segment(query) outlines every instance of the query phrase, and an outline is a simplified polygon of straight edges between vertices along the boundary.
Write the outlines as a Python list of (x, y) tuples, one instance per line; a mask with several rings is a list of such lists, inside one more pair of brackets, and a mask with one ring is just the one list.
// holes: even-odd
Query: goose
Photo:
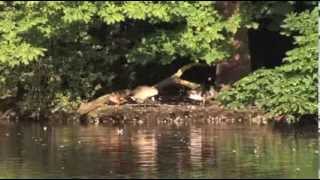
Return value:
[(132, 91), (130, 98), (136, 102), (141, 103), (142, 103), (147, 99), (151, 97), (153, 97), (157, 95), (158, 95), (159, 92), (158, 89), (152, 86), (140, 86), (136, 88)]

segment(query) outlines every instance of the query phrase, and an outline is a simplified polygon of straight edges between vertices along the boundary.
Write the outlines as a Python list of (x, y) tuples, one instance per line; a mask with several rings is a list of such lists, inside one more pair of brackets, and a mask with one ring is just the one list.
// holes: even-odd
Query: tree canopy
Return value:
[(220, 101), (231, 106), (256, 105), (276, 115), (281, 114), (289, 114), (295, 117), (302, 114), (315, 112), (316, 108), (316, 44), (317, 40), (316, 21), (317, 9), (300, 13), (292, 12), (294, 2), (265, 2), (258, 4), (249, 1), (241, 2), (240, 6), (231, 17), (225, 17), (216, 9), (216, 2), (204, 1), (142, 1), (138, 2), (122, 1), (101, 2), (97, 1), (64, 1), (50, 2), (32, 1), (28, 2), (18, 1), (2, 1), (0, 5), (0, 75), (0, 97), (17, 96), (17, 100), (20, 111), (37, 111), (41, 109), (52, 112), (60, 110), (67, 111), (73, 109), (82, 101), (94, 98), (100, 90), (112, 90), (116, 88), (130, 88), (136, 84), (137, 67), (141, 65), (154, 64), (154, 72), (159, 72), (166, 65), (185, 58), (190, 62), (204, 62), (209, 64), (224, 60), (231, 56), (234, 50), (232, 44), (236, 33), (242, 28), (258, 28), (256, 20), (263, 17), (270, 17), (275, 21), (273, 28), (281, 26), (284, 34), (295, 38), (296, 48), (288, 52), (283, 65), (272, 70), (260, 70), (236, 83), (235, 89), (221, 94)]
[(288, 36), (294, 36), (294, 43), (296, 47), (286, 53), (286, 58), (283, 59), (284, 64), (273, 69), (262, 69), (255, 72), (251, 75), (244, 78), (236, 83), (234, 90), (220, 94), (220, 100), (229, 106), (238, 107), (246, 105), (254, 105), (264, 109), (274, 115), (286, 115), (289, 120), (292, 120), (297, 117), (307, 114), (316, 114), (317, 110), (317, 103), (318, 95), (317, 90), (318, 74), (317, 76), (318, 69), (317, 64), (318, 50), (317, 46), (318, 40), (318, 33), (317, 29), (318, 25), (318, 9), (316, 8), (311, 11), (307, 11), (300, 13), (292, 13), (288, 14), (282, 26), (282, 34)]

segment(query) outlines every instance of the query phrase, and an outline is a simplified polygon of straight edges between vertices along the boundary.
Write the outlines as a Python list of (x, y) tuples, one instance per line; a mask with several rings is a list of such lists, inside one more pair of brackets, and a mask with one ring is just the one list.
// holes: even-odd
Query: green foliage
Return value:
[[(109, 91), (122, 88), (131, 88), (137, 84), (138, 67), (145, 66), (152, 64), (154, 69), (152, 77), (166, 65), (185, 58), (190, 62), (204, 61), (209, 64), (225, 59), (232, 53), (231, 45), (235, 34), (240, 27), (257, 27), (255, 20), (261, 16), (275, 16), (282, 20), (287, 12), (282, 10), (292, 6), (292, 2), (266, 2), (256, 4), (252, 2), (242, 2), (239, 11), (228, 18), (221, 16), (215, 6), (215, 2), (157, 1), (143, 1), (137, 2), (121, 1), (101, 2), (77, 1), (39, 2), (8, 1), (0, 3), (0, 81), (0, 98), (6, 96), (18, 96), (18, 106), (23, 113), (42, 110), (51, 111), (61, 110), (67, 111), (73, 108), (82, 100), (89, 100)], [(288, 53), (283, 66), (272, 70), (261, 70), (239, 82), (234, 91), (221, 95), (222, 102), (237, 106), (251, 104), (270, 110), (274, 114), (291, 114), (295, 116), (305, 113), (315, 112), (316, 91), (314, 86), (316, 78), (315, 72), (316, 36), (314, 29), (315, 21), (309, 17), (310, 13), (292, 14), (288, 16), (283, 27), (285, 34), (294, 36), (298, 47)], [(315, 16), (313, 10), (311, 17)]]
[(16, 96), (22, 92), (18, 104), (22, 113), (30, 111), (65, 109), (64, 106), (75, 107), (74, 102), (91, 99), (102, 93), (119, 88), (129, 88), (134, 85), (135, 69), (136, 65), (149, 63), (168, 64), (180, 58), (187, 59), (192, 62), (201, 60), (209, 63), (223, 59), (229, 55), (228, 48), (234, 34), (242, 22), (240, 15), (236, 14), (228, 19), (221, 17), (215, 8), (214, 2), (151, 2), (147, 1), (135, 2), (124, 1), (102, 2), (68, 1), (48, 2), (25, 2), (14, 1), (0, 3), (0, 59), (0, 97), (7, 96)]
[(139, 39), (135, 46), (127, 55), (129, 62), (139, 62), (144, 63), (149, 61), (158, 60), (162, 63), (166, 64), (172, 62), (177, 56), (190, 58), (194, 61), (203, 60), (208, 63), (225, 58), (229, 54), (222, 48), (228, 44), (228, 38), (236, 32), (240, 24), (239, 14), (227, 20), (223, 20), (217, 12), (212, 3), (192, 2), (159, 2), (155, 3), (145, 2), (130, 2), (118, 3), (114, 2), (105, 4), (98, 13), (103, 19), (105, 23), (110, 25), (134, 20), (137, 21), (143, 21), (149, 24), (153, 25), (143, 38)]
[(219, 100), (230, 107), (243, 107), (249, 105), (257, 106), (264, 109), (273, 116), (286, 115), (289, 121), (293, 120), (305, 114), (315, 114), (317, 111), (317, 61), (318, 53), (317, 49), (318, 37), (317, 27), (318, 9), (316, 8), (312, 11), (306, 11), (299, 14), (297, 13), (292, 13), (288, 14), (282, 26), (284, 35), (293, 36), (295, 40), (295, 48), (287, 52), (283, 65), (275, 68), (276, 69), (265, 69), (259, 70), (237, 82), (233, 90), (224, 92), (219, 95)]

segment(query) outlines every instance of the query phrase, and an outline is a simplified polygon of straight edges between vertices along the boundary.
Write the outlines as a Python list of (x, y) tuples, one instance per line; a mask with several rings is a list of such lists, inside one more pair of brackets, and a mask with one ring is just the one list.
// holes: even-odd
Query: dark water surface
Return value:
[(13, 123), (0, 126), (0, 178), (318, 178), (318, 168), (319, 164), (318, 151), (318, 132), (309, 130), (295, 131), (277, 130), (265, 127), (217, 126), (205, 124), (190, 124), (170, 125), (156, 124), (128, 125), (120, 127), (111, 125), (81, 125), (75, 124), (61, 125), (43, 125), (35, 123)]

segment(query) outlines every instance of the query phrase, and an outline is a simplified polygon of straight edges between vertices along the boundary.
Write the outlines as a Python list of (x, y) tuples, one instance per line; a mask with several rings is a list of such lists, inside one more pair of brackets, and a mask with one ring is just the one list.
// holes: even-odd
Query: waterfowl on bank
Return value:
[(199, 101), (203, 101), (204, 98), (201, 91), (191, 90), (189, 91), (188, 92), (188, 98), (192, 100)]
[(141, 103), (142, 103), (147, 99), (155, 96), (158, 95), (159, 92), (158, 89), (152, 86), (140, 86), (136, 88), (132, 91), (130, 98), (136, 102)]
[(195, 101), (201, 102), (202, 105), (204, 105), (206, 101), (207, 100), (212, 98), (216, 96), (217, 93), (214, 88), (210, 88), (210, 90), (204, 92), (202, 89), (198, 90), (192, 90), (188, 91), (187, 95), (188, 99)]
[(124, 103), (125, 102), (126, 102), (125, 98), (120, 95), (116, 94), (115, 94), (111, 96), (110, 95), (109, 102), (110, 104), (115, 105), (119, 105)]
[(115, 105), (120, 105), (126, 103), (127, 101), (126, 97), (130, 94), (130, 90), (124, 89), (126, 90), (122, 90), (115, 93), (113, 93), (109, 96), (108, 100), (108, 104)]

